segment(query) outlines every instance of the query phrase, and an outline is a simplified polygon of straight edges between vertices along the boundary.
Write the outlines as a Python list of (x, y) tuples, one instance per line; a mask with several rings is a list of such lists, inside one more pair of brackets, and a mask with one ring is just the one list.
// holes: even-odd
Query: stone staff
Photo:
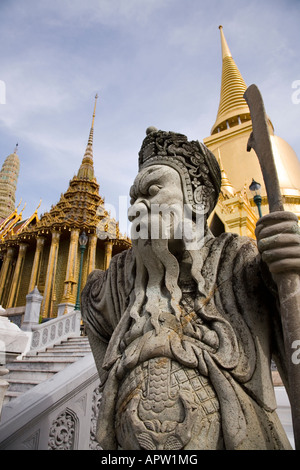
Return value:
[[(292, 268), (283, 273), (272, 274), (277, 285), (280, 302), (280, 309), (283, 332), (288, 378), (288, 393), (291, 405), (293, 426), (296, 449), (300, 449), (300, 366), (299, 361), (295, 361), (293, 354), (295, 346), (299, 344), (300, 336), (300, 278), (299, 273), (292, 269)], [(248, 143), (247, 150), (250, 151), (252, 147), (257, 155), (261, 168), (266, 189), (270, 213), (284, 210), (279, 184), (277, 172), (274, 159), (263, 100), (260, 92), (256, 85), (251, 85), (245, 92), (244, 97), (249, 107), (252, 121), (252, 125), (253, 131), (250, 136)], [(276, 221), (276, 214), (274, 214), (273, 222)], [(299, 221), (295, 215), (295, 222)]]

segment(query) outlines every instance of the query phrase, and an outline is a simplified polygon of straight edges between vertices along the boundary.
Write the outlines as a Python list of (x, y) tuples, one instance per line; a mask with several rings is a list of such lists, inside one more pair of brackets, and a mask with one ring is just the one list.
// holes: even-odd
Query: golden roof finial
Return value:
[(98, 97), (98, 95), (96, 92), (95, 99), (94, 110), (93, 112), (92, 125), (91, 127), (94, 128), (94, 123), (96, 110), (96, 106)]
[(83, 159), (77, 175), (78, 178), (86, 178), (90, 179), (90, 180), (95, 178), (94, 174), (93, 161), (93, 140), (94, 124), (96, 109), (96, 105), (98, 97), (98, 93), (95, 96), (95, 101), (92, 120), (92, 123), (90, 131), (87, 145)]
[(91, 145), (92, 147), (93, 143), (93, 138), (94, 124), (96, 109), (96, 105), (98, 97), (98, 94), (96, 94), (95, 97), (94, 111), (93, 112), (92, 123), (89, 136), (88, 142), (88, 146)]
[(24, 206), (19, 215), (22, 216), (22, 214), (25, 209), (27, 205), (27, 202), (25, 202)]
[(40, 201), (35, 211), (35, 214), (37, 214), (39, 208), (40, 208), (42, 201), (42, 199), (40, 199)]

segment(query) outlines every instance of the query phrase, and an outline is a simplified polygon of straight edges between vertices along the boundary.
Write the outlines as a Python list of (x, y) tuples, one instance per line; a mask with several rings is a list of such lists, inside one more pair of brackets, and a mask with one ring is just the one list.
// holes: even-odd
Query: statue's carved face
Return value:
[(140, 238), (144, 239), (151, 238), (168, 238), (166, 239), (180, 238), (180, 234), (177, 231), (181, 225), (183, 215), (184, 199), (180, 177), (177, 171), (169, 166), (163, 165), (153, 165), (141, 170), (137, 176), (130, 190), (131, 202), (131, 206), (128, 213), (129, 219), (132, 223), (131, 235), (132, 239)]

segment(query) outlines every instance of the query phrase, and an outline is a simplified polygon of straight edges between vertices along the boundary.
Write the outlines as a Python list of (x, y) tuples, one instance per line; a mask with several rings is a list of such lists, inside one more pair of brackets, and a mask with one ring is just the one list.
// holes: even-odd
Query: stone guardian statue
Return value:
[(294, 215), (286, 212), (282, 224), (269, 224), (266, 231), (261, 218), (258, 240), (267, 253), (263, 259), (254, 240), (229, 233), (214, 238), (207, 225), (207, 218), (217, 203), (221, 184), (220, 168), (215, 157), (204, 145), (181, 134), (149, 128), (139, 153), (139, 172), (130, 190), (131, 202), (129, 217), (132, 222), (132, 248), (113, 257), (107, 271), (97, 270), (91, 273), (82, 294), (82, 312), (100, 378), (103, 395), (99, 410), (97, 438), (103, 449), (145, 450), (256, 449), (287, 449), (291, 447), (276, 413), (276, 403), (270, 368), (271, 358), (275, 360), (281, 376), (288, 386), (286, 365), (277, 289), (268, 265), (276, 261), (276, 269), (280, 271), (280, 264), (285, 263), (286, 255), (282, 261), (272, 240), (284, 223), (286, 245), (293, 245), (293, 258), (300, 270), (300, 235)]

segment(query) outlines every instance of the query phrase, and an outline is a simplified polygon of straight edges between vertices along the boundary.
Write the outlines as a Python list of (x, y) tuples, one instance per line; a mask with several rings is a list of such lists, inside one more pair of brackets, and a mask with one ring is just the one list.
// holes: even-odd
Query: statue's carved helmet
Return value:
[(175, 169), (179, 174), (181, 179), (184, 196), (185, 204), (189, 205), (194, 214), (205, 214), (207, 218), (215, 206), (218, 200), (221, 184), (221, 172), (217, 160), (211, 151), (203, 144), (198, 141), (188, 141), (186, 136), (178, 133), (162, 131), (150, 126), (146, 131), (146, 137), (143, 142), (139, 154), (139, 171), (151, 165), (167, 165)]

